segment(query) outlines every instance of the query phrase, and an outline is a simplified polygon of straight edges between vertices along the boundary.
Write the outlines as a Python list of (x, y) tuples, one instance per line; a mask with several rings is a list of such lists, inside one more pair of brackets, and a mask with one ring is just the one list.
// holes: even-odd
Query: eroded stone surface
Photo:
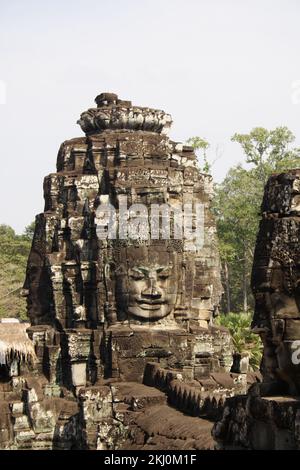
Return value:
[(300, 225), (298, 202), (299, 198), (300, 170), (295, 170), (290, 172), (272, 176), (267, 183), (262, 208), (263, 214), (258, 235), (252, 275), (252, 287), (256, 303), (253, 327), (261, 336), (264, 346), (264, 353), (262, 367), (262, 372), (264, 377), (263, 394), (300, 394), (300, 365), (293, 360), (293, 353), (296, 349), (294, 341), (300, 339)]
[[(206, 418), (215, 419), (226, 396), (248, 388), (247, 376), (230, 374), (232, 359), (232, 343), (228, 330), (213, 326), (222, 292), (215, 223), (210, 208), (212, 193), (212, 178), (199, 171), (193, 148), (169, 140), (166, 133), (171, 124), (171, 117), (162, 111), (134, 106), (111, 93), (103, 93), (96, 98), (97, 107), (82, 113), (79, 122), (86, 136), (65, 141), (61, 146), (57, 158), (57, 171), (44, 179), (45, 210), (36, 217), (36, 226), (28, 262), (24, 292), (27, 297), (28, 313), (31, 323), (28, 333), (36, 352), (36, 364), (22, 369), (21, 375), (7, 382), (8, 391), (3, 393), (4, 405), (0, 417), (0, 444), (1, 448), (42, 449), (92, 449), (145, 448), (188, 449), (211, 448), (210, 423)], [(196, 238), (189, 240), (174, 238), (174, 227), (169, 239), (150, 239), (147, 226), (138, 236), (122, 237), (119, 230), (115, 239), (100, 238), (99, 231), (103, 225), (103, 214), (98, 210), (109, 203), (119, 210), (112, 228), (120, 228), (125, 201), (127, 205), (123, 213), (131, 224), (134, 215), (126, 209), (133, 204), (156, 205), (168, 204), (178, 210), (185, 204), (201, 205), (204, 236), (203, 247)], [(147, 378), (147, 368), (158, 365), (158, 377)], [(165, 377), (174, 377), (167, 386), (161, 385)], [(163, 420), (156, 419), (162, 413)]]
[(300, 183), (300, 170), (296, 169), (289, 172), (271, 176), (266, 185), (262, 207), (262, 214), (256, 246), (252, 274), (252, 287), (255, 300), (255, 312), (252, 325), (254, 331), (261, 335), (264, 347), (261, 369), (263, 379), (262, 383), (251, 387), (248, 396), (238, 396), (226, 400), (222, 418), (216, 423), (213, 433), (222, 448), (275, 449), (299, 449), (300, 383), (299, 347), (300, 341), (300, 219), (299, 205)]

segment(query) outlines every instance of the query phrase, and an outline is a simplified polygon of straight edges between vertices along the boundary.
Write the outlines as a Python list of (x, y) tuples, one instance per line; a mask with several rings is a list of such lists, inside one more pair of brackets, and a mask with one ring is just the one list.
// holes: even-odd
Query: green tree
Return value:
[(299, 165), (300, 152), (300, 148), (290, 148), (290, 144), (294, 142), (295, 137), (291, 131), (286, 127), (278, 127), (273, 130), (268, 130), (261, 127), (253, 128), (248, 134), (234, 134), (231, 140), (240, 144), (244, 152), (246, 158), (246, 162), (254, 165), (256, 176), (264, 185), (272, 172), (279, 172), (289, 168), (293, 168)]
[[(205, 173), (210, 173), (212, 164), (208, 161), (207, 152), (208, 149), (210, 145), (207, 140), (204, 139), (198, 136), (193, 136), (195, 137), (192, 137), (187, 140), (187, 144), (194, 148), (195, 152), (199, 152), (198, 158), (201, 166), (201, 170)], [(201, 160), (203, 161), (203, 166), (201, 161)]]
[(13, 228), (7, 225), (3, 224), (1, 224), (0, 227), (0, 237), (9, 238), (14, 238), (15, 236), (15, 232)]
[(252, 370), (258, 370), (260, 366), (262, 355), (262, 344), (259, 336), (253, 333), (250, 328), (252, 316), (250, 313), (230, 313), (227, 315), (222, 315), (216, 318), (218, 324), (224, 326), (229, 329), (232, 337), (235, 352), (242, 354), (246, 352), (249, 356), (249, 362)]
[(35, 227), (35, 221), (33, 221), (33, 222), (25, 227), (24, 232), (24, 237), (28, 238), (30, 240), (34, 239), (33, 238)]
[(26, 319), (26, 302), (20, 295), (25, 277), (27, 260), (31, 245), (31, 232), (26, 227), (24, 234), (20, 235), (15, 234), (15, 231), (9, 226), (2, 224), (0, 227), (0, 317), (15, 317), (23, 320)]
[(250, 287), (249, 284), (255, 242), (259, 219), (258, 215), (261, 202), (261, 188), (257, 185), (254, 171), (244, 169), (240, 164), (230, 170), (222, 183), (216, 187), (216, 194), (214, 202), (214, 206), (217, 222), (217, 227), (222, 267), (223, 282), (225, 290), (225, 308), (227, 312), (244, 310), (246, 313), (251, 305)]
[(273, 173), (297, 167), (300, 163), (300, 148), (289, 148), (295, 137), (287, 127), (279, 127), (270, 131), (263, 128), (255, 128), (248, 134), (236, 134), (232, 137), (232, 141), (239, 143), (244, 151), (247, 168), (240, 164), (230, 169), (223, 182), (216, 186), (216, 195), (214, 203), (214, 208), (217, 218), (217, 224), (222, 264), (222, 272), (225, 290), (224, 309), (228, 312), (233, 311), (237, 312), (241, 310), (247, 312), (252, 306), (252, 297), (250, 293), (250, 275), (252, 266), (254, 249), (260, 216), (260, 208), (263, 196), (264, 186), (269, 176)]

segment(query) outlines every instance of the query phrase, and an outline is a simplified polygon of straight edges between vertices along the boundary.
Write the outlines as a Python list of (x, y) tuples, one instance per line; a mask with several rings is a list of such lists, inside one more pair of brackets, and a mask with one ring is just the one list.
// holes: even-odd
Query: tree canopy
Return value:
[(273, 130), (258, 127), (253, 129), (247, 134), (234, 134), (231, 140), (240, 144), (243, 150), (246, 166), (239, 164), (230, 169), (223, 182), (215, 187), (216, 193), (214, 208), (217, 220), (217, 226), (222, 264), (223, 283), (225, 288), (224, 307), (226, 311), (247, 311), (252, 305), (252, 297), (250, 293), (250, 278), (255, 244), (265, 183), (271, 174), (281, 172), (288, 169), (296, 168), (300, 163), (300, 148), (290, 147), (296, 138), (287, 127), (278, 127)]
[(4, 224), (0, 225), (0, 317), (15, 317), (23, 320), (26, 319), (26, 302), (20, 295), (24, 280), (28, 255), (30, 250), (34, 227), (34, 222), (26, 227), (22, 235), (17, 235), (13, 229), (9, 226)]

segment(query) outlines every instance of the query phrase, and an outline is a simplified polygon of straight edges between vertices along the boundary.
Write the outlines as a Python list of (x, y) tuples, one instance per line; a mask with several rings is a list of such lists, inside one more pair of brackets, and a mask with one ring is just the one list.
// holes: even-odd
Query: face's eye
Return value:
[(143, 280), (144, 278), (144, 276), (142, 275), (131, 275), (130, 277), (135, 280)]
[(162, 280), (164, 280), (169, 278), (170, 274), (169, 270), (165, 270), (158, 273), (158, 278)]
[(130, 274), (130, 278), (134, 279), (135, 280), (141, 280), (145, 278), (144, 274), (139, 272), (131, 272)]

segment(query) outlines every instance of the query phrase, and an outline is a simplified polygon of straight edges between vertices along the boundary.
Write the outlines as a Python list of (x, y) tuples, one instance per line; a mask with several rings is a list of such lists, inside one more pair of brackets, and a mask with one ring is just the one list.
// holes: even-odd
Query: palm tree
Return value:
[(260, 365), (262, 354), (262, 344), (259, 336), (252, 332), (250, 326), (252, 318), (252, 313), (230, 313), (225, 315), (220, 315), (217, 319), (217, 324), (228, 328), (232, 336), (235, 352), (242, 354), (245, 353), (249, 355), (249, 361), (250, 365), (253, 370), (258, 370)]

